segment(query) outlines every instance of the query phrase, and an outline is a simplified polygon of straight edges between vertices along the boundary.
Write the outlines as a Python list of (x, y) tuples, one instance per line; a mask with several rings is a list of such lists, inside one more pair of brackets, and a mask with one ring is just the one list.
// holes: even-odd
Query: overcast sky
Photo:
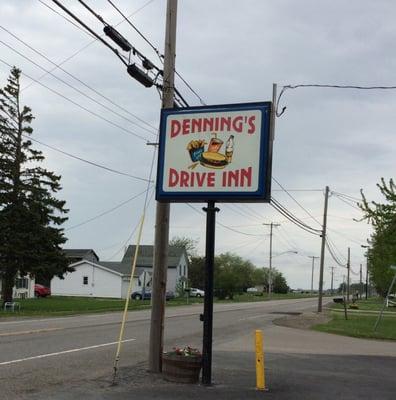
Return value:
[[(396, 41), (396, 30), (394, 26), (395, 2), (359, 0), (350, 1), (284, 0), (273, 1), (179, 0), (176, 68), (208, 105), (272, 100), (272, 85), (319, 84), (374, 86), (395, 85), (396, 55), (392, 50)], [(301, 88), (284, 92), (280, 106), (288, 109), (276, 122), (273, 163), (273, 175), (309, 213), (304, 210), (273, 181), (273, 196), (307, 224), (317, 229), (322, 219), (325, 186), (336, 192), (357, 198), (362, 187), (369, 200), (381, 200), (376, 185), (382, 176), (387, 180), (394, 176), (396, 141), (394, 136), (396, 91)], [(148, 180), (154, 147), (146, 145), (146, 140), (154, 141), (160, 113), (160, 100), (156, 89), (146, 89), (129, 76), (124, 65), (102, 43), (94, 42), (62, 65), (64, 69), (122, 107), (116, 107), (59, 69), (54, 71), (55, 75), (114, 111), (106, 109), (49, 75), (42, 77), (44, 71), (5, 46), (4, 42), (48, 71), (55, 66), (0, 28), (0, 85), (4, 86), (9, 70), (6, 64), (15, 65), (59, 95), (23, 76), (22, 102), (32, 107), (35, 117), (33, 138), (72, 154)], [(216, 226), (216, 253), (234, 252), (250, 260), (258, 267), (268, 266), (269, 229), (262, 223), (281, 222), (273, 237), (274, 266), (284, 273), (292, 288), (310, 288), (311, 255), (320, 256), (320, 238), (300, 230), (267, 204), (219, 205), (218, 221), (225, 226)], [(66, 200), (70, 211), (66, 228), (70, 228), (113, 208), (145, 190), (147, 182), (101, 170), (37, 144), (47, 157), (46, 166), (62, 176), (63, 191), (58, 195)], [(0, 4), (0, 25), (58, 64), (93, 41), (91, 37), (46, 7), (44, 3), (64, 15), (51, 0), (2, 0)], [(67, 248), (93, 248), (103, 260), (120, 260), (126, 244), (135, 242), (137, 235), (130, 236), (142, 214), (144, 194), (102, 217), (67, 231)], [(351, 246), (352, 271), (358, 272), (360, 263), (366, 264), (362, 245), (370, 235), (370, 225), (352, 220), (362, 217), (360, 210), (332, 195), (329, 201), (329, 237), (345, 262), (347, 248)], [(116, 4), (128, 15), (134, 14), (130, 19), (158, 49), (163, 52), (166, 0), (115, 0)], [(171, 205), (170, 236), (187, 236), (197, 240), (199, 253), (204, 253), (205, 215), (198, 213), (203, 204), (195, 204), (196, 211), (183, 204)], [(132, 44), (158, 65), (157, 55), (105, 0), (85, 0), (110, 24), (120, 24), (118, 28)], [(65, 4), (99, 34), (104, 27), (75, 0), (64, 0)], [(153, 244), (156, 203), (152, 198), (148, 206), (142, 244)], [(199, 105), (199, 99), (178, 79), (177, 86), (191, 105)], [(326, 252), (324, 287), (330, 287), (330, 267), (337, 265)], [(335, 286), (339, 285), (346, 270), (337, 266)], [(72, 101), (93, 112), (96, 116), (70, 102)], [(318, 267), (315, 272), (315, 289), (318, 285)], [(358, 281), (359, 275), (351, 274), (352, 281)]]

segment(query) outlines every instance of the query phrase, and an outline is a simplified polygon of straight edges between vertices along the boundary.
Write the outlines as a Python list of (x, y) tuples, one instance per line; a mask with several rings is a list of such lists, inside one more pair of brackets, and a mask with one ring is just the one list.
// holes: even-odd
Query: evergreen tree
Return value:
[(31, 124), (33, 116), (29, 107), (20, 105), (20, 81), (21, 71), (14, 67), (11, 71), (7, 84), (0, 92), (0, 278), (2, 282), (2, 296), (3, 302), (12, 301), (12, 291), (17, 274), (23, 276), (40, 274), (49, 278), (55, 275), (61, 275), (68, 270), (67, 261), (62, 252), (61, 246), (66, 242), (61, 226), (66, 220), (65, 202), (57, 199), (54, 195), (61, 189), (60, 182), (60, 177), (40, 166), (44, 158), (42, 152), (32, 148), (32, 143), (29, 138), (33, 131)]

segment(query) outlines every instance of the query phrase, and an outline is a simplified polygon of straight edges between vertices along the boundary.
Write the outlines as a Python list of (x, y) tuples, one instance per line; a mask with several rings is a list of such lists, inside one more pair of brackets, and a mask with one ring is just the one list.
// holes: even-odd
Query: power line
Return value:
[[(149, 205), (155, 192), (156, 191), (153, 191), (150, 197), (151, 198), (148, 198), (149, 188), (150, 190), (149, 182), (147, 185), (146, 191), (146, 195), (144, 201), (143, 210), (142, 221), (144, 221), (144, 216)], [(153, 173), (156, 156), (157, 151), (157, 147), (154, 147), (154, 148), (150, 169), (149, 176), (148, 180), (151, 181)], [(114, 257), (119, 254), (119, 253), (125, 246), (132, 237), (137, 228), (139, 224), (139, 222), (135, 227), (130, 235), (127, 239), (123, 246), (114, 254), (108, 259), (110, 259)], [(158, 137), (159, 133), (157, 135), (157, 140), (158, 142)]]
[(108, 25), (100, 15), (98, 14), (82, 0), (76, 0), (78, 1), (91, 13), (100, 21), (105, 24)]
[(361, 198), (357, 198), (343, 193), (337, 192), (332, 192), (335, 194), (339, 196), (340, 196), (344, 197), (348, 199), (348, 198), (353, 201), (359, 202), (363, 200)]
[(336, 262), (337, 265), (341, 267), (346, 268), (346, 266), (339, 261), (339, 260), (333, 252), (333, 251), (330, 246), (328, 242), (326, 240), (326, 246), (334, 262)]
[(345, 199), (336, 194), (335, 195), (339, 200), (348, 205), (356, 210), (361, 211), (361, 209), (354, 205), (349, 202)]
[(100, 36), (90, 28), (81, 20), (73, 13), (64, 6), (57, 0), (51, 0), (59, 7), (76, 21), (100, 41), (114, 53), (121, 61), (125, 66), (128, 66), (128, 64), (124, 59), (119, 53), (117, 49), (113, 47), (106, 41)]
[(281, 188), (300, 208), (316, 222), (321, 226), (323, 225), (305, 208), (289, 193), (280, 183), (276, 178), (272, 177), (272, 178)]
[[(92, 38), (94, 38), (95, 37), (82, 28), (77, 24), (50, 6), (41, 0), (38, 0), (40, 3), (58, 15), (64, 19), (68, 22), (73, 25), (81, 31), (83, 32)], [(95, 40), (96, 42), (96, 39)]]
[[(134, 175), (119, 171), (105, 166), (92, 161), (87, 160), (78, 156), (72, 154), (60, 149), (45, 143), (36, 139), (34, 139), (26, 135), (21, 135), (23, 136), (27, 139), (35, 142), (40, 144), (41, 145), (72, 158), (88, 164), (108, 171), (116, 174), (129, 177), (135, 179), (147, 182), (149, 182), (147, 179)], [(149, 183), (153, 183), (152, 181)]]
[[(110, 45), (91, 29), (75, 15), (65, 7), (58, 2), (58, 0), (51, 0), (54, 2), (83, 26), (99, 39), (103, 43), (113, 51), (117, 56), (127, 67), (131, 67), (133, 64), (128, 66), (128, 64), (118, 52), (117, 50)], [(134, 47), (128, 43), (126, 44), (132, 49), (134, 56), (135, 54), (138, 56), (147, 64), (150, 65), (150, 69), (152, 68), (157, 69), (158, 73), (153, 81), (152, 79), (153, 84), (159, 89), (163, 90), (162, 85), (156, 83), (156, 79), (164, 72), (149, 60), (140, 52)], [(178, 97), (182, 100), (185, 106), (188, 106), (188, 104), (176, 87), (174, 87), (174, 91)], [(104, 21), (102, 17), (99, 16), (101, 22), (107, 26), (111, 26)], [(81, 4), (86, 4), (81, 0), (79, 0)], [(127, 39), (122, 38), (124, 42)], [(98, 17), (98, 15), (94, 13), (95, 16)], [(90, 11), (91, 9), (88, 7)], [(140, 73), (143, 74), (143, 72)]]
[(338, 248), (332, 240), (328, 234), (327, 235), (327, 239), (329, 243), (335, 251), (337, 251), (340, 257), (345, 260), (346, 263), (346, 258), (343, 254)]
[[(60, 66), (62, 64), (57, 64), (42, 53), (33, 47), (13, 33), (4, 27), (0, 25), (0, 28), (5, 31), (17, 40), (36, 53), (42, 57), (57, 68), (47, 71), (45, 75), (50, 74), (53, 76), (56, 76), (51, 73), (56, 69), (59, 69), (92, 91), (112, 104), (135, 118), (140, 119), (125, 108), (116, 103), (112, 100), (74, 75), (69, 72)], [(117, 113), (115, 114), (123, 118), (142, 129), (154, 134), (158, 130), (152, 126), (152, 130), (144, 127), (131, 120), (126, 118), (120, 114)], [(145, 124), (151, 127), (146, 121)]]
[[(76, 87), (70, 84), (66, 81), (59, 77), (53, 74), (51, 71), (47, 70), (39, 64), (15, 49), (6, 43), (0, 40), (1, 45), (2, 44), (23, 58), (27, 60), (42, 70), (67, 86), (71, 88), (83, 96), (119, 117), (147, 131), (152, 135), (156, 135), (155, 133), (148, 129), (140, 126), (140, 125), (102, 103), (101, 103)], [(87, 87), (91, 90), (103, 97), (100, 93), (86, 84), (78, 78), (67, 72), (63, 68), (58, 67), (63, 71)], [(24, 42), (24, 44), (28, 47), (47, 60), (53, 64), (55, 64), (50, 60), (39, 52), (32, 48)], [(10, 33), (11, 34), (8, 30), (0, 26), (0, 28)]]
[(100, 218), (118, 209), (144, 194), (148, 191), (147, 190), (146, 188), (145, 190), (134, 196), (103, 212), (79, 223), (70, 227), (66, 229), (65, 228), (65, 232), (69, 231), (87, 224)]
[[(73, 58), (84, 50), (91, 45), (97, 41), (96, 37), (94, 40), (88, 43), (84, 46), (68, 57), (62, 61), (54, 68), (50, 71), (52, 72)], [(156, 132), (158, 128), (150, 124), (136, 115), (125, 109), (119, 106), (127, 113), (146, 125), (150, 127)], [(129, 17), (131, 17), (139, 12), (155, 0), (149, 0), (139, 8), (130, 14)], [(39, 81), (48, 74), (46, 73), (38, 78), (38, 82)], [(31, 85), (35, 82), (31, 82), (30, 84), (26, 86), (23, 90), (27, 89)], [(57, 14), (63, 16), (50, 7), (49, 8)], [(115, 26), (120, 25), (123, 21), (123, 20), (114, 25)], [(84, 29), (83, 31), (90, 35)], [(45, 4), (40, 0), (39, 1), (43, 4)], [(111, 102), (108, 98), (107, 100)]]
[(289, 211), (289, 210), (276, 200), (275, 198), (271, 197), (271, 201), (270, 204), (279, 212), (296, 225), (310, 233), (317, 235), (320, 235), (322, 231), (311, 227), (303, 222)]
[(143, 39), (155, 52), (161, 60), (162, 62), (163, 56), (160, 52), (151, 42), (130, 20), (129, 17), (126, 16), (111, 0), (107, 0), (110, 4), (124, 19)]
[[(248, 233), (237, 230), (223, 224), (218, 221), (215, 223), (222, 227), (233, 232), (247, 236), (260, 236), (262, 237), (266, 235), (252, 234)], [(183, 203), (192, 209), (199, 214), (202, 215), (202, 212), (198, 210), (190, 204), (188, 203)]]
[(327, 236), (325, 243), (328, 250), (331, 256), (336, 263), (341, 267), (346, 268), (346, 264), (343, 264), (338, 258), (335, 254), (335, 253), (331, 246)]
[[(154, 51), (158, 56), (162, 63), (163, 57), (161, 53), (159, 51), (147, 37), (133, 24), (127, 16), (125, 16), (123, 12), (115, 5), (113, 1), (109, 0), (107, 0), (112, 6), (125, 20), (149, 45)], [(198, 99), (202, 105), (206, 105), (206, 104), (202, 98), (183, 77), (175, 68), (175, 73), (182, 81), (186, 86)]]
[(298, 84), (296, 85), (287, 85), (283, 86), (281, 91), (276, 102), (275, 108), (276, 116), (279, 117), (285, 112), (286, 108), (287, 107), (283, 107), (281, 112), (279, 112), (279, 106), (280, 100), (285, 91), (290, 89), (305, 88), (320, 88), (343, 89), (367, 90), (395, 90), (396, 86), (368, 86), (348, 85), (344, 85), (322, 84)]
[[(111, 125), (121, 130), (146, 142), (147, 142), (147, 138), (139, 135), (119, 125), (89, 109), (85, 107), (57, 91), (51, 88), (34, 78), (24, 72), (23, 73), (25, 76), (34, 81), (48, 90), (54, 93), (73, 104), (83, 110), (91, 114), (100, 119), (105, 121)], [(6, 65), (10, 68), (13, 66), (0, 58), (0, 62)]]
[[(139, 51), (133, 46), (124, 38), (122, 38), (123, 41), (132, 52), (137, 55), (143, 60), (144, 60), (149, 63), (150, 68), (154, 68), (155, 69), (162, 74), (162, 70), (150, 61)], [(101, 23), (105, 25), (105, 27), (110, 27), (112, 26), (108, 23), (97, 13), (82, 0), (78, 0), (84, 7), (98, 19)], [(122, 13), (122, 15), (127, 21), (127, 22), (131, 24), (129, 20)], [(126, 50), (128, 49), (123, 49)]]
[[(107, 260), (105, 261), (110, 261), (120, 253), (125, 247), (131, 239), (136, 231), (140, 223), (140, 221), (139, 220), (128, 237), (120, 248), (114, 253), (109, 257), (105, 259)], [(151, 194), (150, 198), (146, 206), (148, 206), (149, 205), (152, 199), (155, 192), (154, 190)], [(114, 247), (116, 246), (111, 246)]]
[(328, 230), (332, 231), (332, 232), (349, 240), (350, 241), (354, 242), (356, 244), (361, 245), (362, 241), (361, 240), (357, 240), (352, 238), (351, 237), (340, 232), (333, 229), (328, 228)]

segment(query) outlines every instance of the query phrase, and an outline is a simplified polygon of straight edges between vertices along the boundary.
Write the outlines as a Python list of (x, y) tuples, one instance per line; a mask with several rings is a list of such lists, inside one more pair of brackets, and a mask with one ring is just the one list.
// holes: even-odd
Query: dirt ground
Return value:
[(326, 323), (330, 321), (331, 317), (328, 311), (324, 310), (322, 313), (312, 312), (303, 313), (298, 315), (289, 315), (274, 320), (273, 323), (276, 325), (300, 329), (311, 329), (311, 327), (318, 324), (322, 324)]

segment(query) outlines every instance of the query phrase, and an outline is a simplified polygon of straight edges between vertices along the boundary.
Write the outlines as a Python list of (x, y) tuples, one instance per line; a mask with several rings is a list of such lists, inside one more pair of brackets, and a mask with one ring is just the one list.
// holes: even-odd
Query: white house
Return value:
[[(23, 298), (33, 298), (34, 296), (34, 292), (35, 280), (33, 276), (27, 275), (22, 277), (18, 274), (17, 278), (15, 280), (15, 284), (13, 288), (13, 297), (14, 299)], [(0, 279), (0, 296), (1, 298), (2, 290), (2, 282)]]
[[(97, 259), (87, 259), (83, 258), (79, 261), (70, 264), (75, 270), (64, 275), (64, 279), (60, 279), (55, 276), (51, 281), (51, 289), (52, 295), (96, 297), (126, 298), (131, 273), (132, 259), (135, 252), (135, 246), (129, 246), (126, 251), (123, 258), (120, 262), (102, 262)], [(175, 292), (177, 283), (185, 281), (188, 276), (188, 259), (185, 250), (180, 248), (171, 246), (169, 249), (167, 283), (167, 290)], [(151, 286), (153, 251), (153, 246), (143, 245), (139, 247), (139, 252), (133, 282), (132, 291), (141, 291), (143, 284), (147, 287)], [(71, 250), (77, 255), (78, 250)], [(79, 254), (85, 253), (80, 251)]]

